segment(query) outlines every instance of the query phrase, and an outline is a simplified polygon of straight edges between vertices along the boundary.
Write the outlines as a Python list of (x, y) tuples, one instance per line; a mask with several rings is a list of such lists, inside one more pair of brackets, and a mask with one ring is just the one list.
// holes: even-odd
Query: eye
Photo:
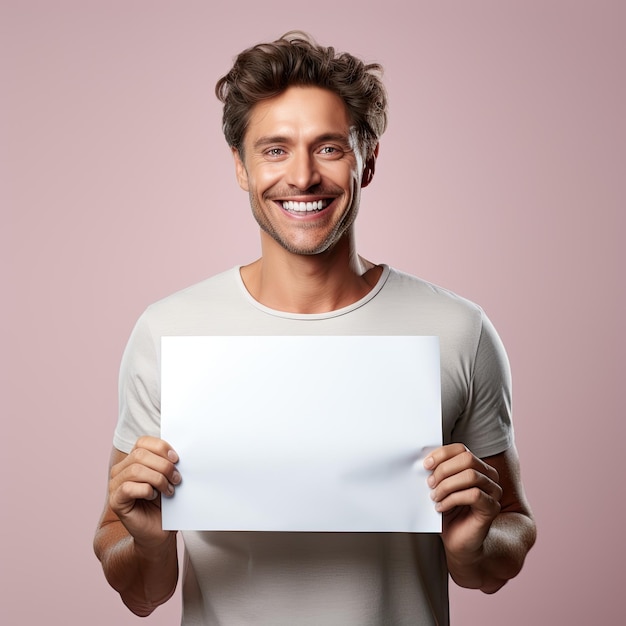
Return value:
[(326, 145), (320, 148), (319, 153), (322, 156), (327, 157), (332, 159), (336, 159), (341, 157), (343, 153), (343, 150), (336, 146)]
[(270, 148), (270, 149), (266, 151), (266, 154), (271, 157), (279, 157), (284, 155), (285, 151), (281, 148)]

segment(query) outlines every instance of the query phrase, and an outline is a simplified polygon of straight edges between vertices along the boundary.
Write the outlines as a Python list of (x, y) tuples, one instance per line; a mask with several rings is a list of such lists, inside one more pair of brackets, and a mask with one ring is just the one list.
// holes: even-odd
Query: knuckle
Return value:
[(464, 446), (464, 451), (460, 453), (460, 455), (462, 462), (468, 466), (470, 466), (474, 464), (474, 460), (475, 458), (472, 452)]
[(492, 480), (498, 484), (500, 477), (499, 473), (497, 469), (491, 465), (483, 461), (484, 467), (484, 473)]
[(145, 435), (143, 435), (138, 438), (135, 444), (135, 447), (145, 448), (146, 447), (150, 447), (153, 439), (152, 437)]
[(482, 474), (478, 471), (474, 469), (469, 469), (468, 471), (470, 474), (470, 478), (471, 484), (478, 485), (484, 484), (484, 480), (485, 478), (483, 474)]
[(469, 493), (470, 499), (472, 504), (476, 504), (481, 500), (484, 495), (484, 491), (483, 493), (478, 487), (473, 487), (470, 491), (470, 495)]
[(137, 446), (131, 451), (130, 455), (133, 459), (134, 460), (139, 461), (146, 458), (149, 454), (148, 450), (147, 450), (143, 447), (137, 447)]
[(460, 476), (466, 485), (470, 487), (476, 484), (479, 480), (479, 475), (477, 471), (472, 468), (467, 468), (461, 472)]
[(452, 457), (453, 456), (458, 456), (464, 454), (467, 450), (466, 446), (464, 444), (460, 443), (453, 443), (448, 446), (448, 449)]

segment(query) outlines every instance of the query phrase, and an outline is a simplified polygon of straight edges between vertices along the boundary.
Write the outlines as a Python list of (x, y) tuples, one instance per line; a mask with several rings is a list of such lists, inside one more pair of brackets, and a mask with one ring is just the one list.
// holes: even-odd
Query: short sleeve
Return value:
[(501, 453), (510, 447), (514, 440), (512, 420), (512, 384), (509, 360), (502, 342), (495, 328), (482, 311), (482, 325), (473, 365), (467, 403), (452, 432), (452, 441), (464, 443), (477, 457), (485, 457)]
[(160, 378), (158, 358), (154, 339), (145, 312), (139, 319), (132, 332), (122, 357), (119, 375), (119, 415), (113, 441), (113, 445), (122, 452), (130, 452), (138, 438), (145, 435), (160, 437)]

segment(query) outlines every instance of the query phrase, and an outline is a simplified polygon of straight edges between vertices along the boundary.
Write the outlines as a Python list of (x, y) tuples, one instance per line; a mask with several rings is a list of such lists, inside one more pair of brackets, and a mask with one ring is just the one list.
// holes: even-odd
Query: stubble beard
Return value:
[[(357, 215), (357, 208), (351, 207), (334, 226), (322, 242), (308, 246), (302, 245), (296, 245), (278, 232), (267, 218), (259, 205), (255, 195), (249, 194), (250, 203), (253, 215), (259, 227), (283, 248), (287, 251), (293, 254), (307, 256), (311, 256), (323, 253), (329, 250), (351, 227)], [(304, 222), (298, 226), (302, 230), (319, 228), (318, 226)], [(274, 201), (264, 197), (262, 201), (269, 204)], [(286, 194), (282, 196), (275, 197), (285, 197), (290, 194)], [(353, 197), (353, 202), (356, 201)]]

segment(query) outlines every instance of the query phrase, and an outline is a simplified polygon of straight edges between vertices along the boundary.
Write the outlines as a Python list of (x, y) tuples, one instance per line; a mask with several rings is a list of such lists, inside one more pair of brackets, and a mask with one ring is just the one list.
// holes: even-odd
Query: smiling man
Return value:
[[(216, 93), (224, 104), (223, 130), (233, 154), (237, 181), (248, 194), (253, 214), (260, 227), (262, 250), (260, 259), (204, 281), (148, 307), (135, 326), (123, 358), (120, 375), (120, 415), (113, 442), (108, 498), (93, 542), (107, 579), (134, 613), (145, 616), (173, 595), (178, 579), (177, 533), (161, 529), (160, 497), (172, 495), (182, 479), (177, 469), (178, 453), (160, 437), (160, 338), (169, 335), (438, 335), (441, 349), (442, 424), (444, 444), (425, 459), (434, 506), (443, 513), (443, 533), (338, 533), (184, 532), (183, 624), (359, 626), (448, 623), (448, 575), (459, 585), (493, 593), (519, 572), (535, 538), (535, 524), (523, 491), (511, 423), (510, 375), (507, 358), (496, 332), (480, 307), (441, 288), (357, 255), (353, 226), (362, 192), (374, 175), (379, 140), (387, 125), (386, 96), (380, 78), (381, 68), (318, 45), (304, 33), (290, 33), (275, 42), (258, 45), (239, 54), (231, 71), (217, 83)], [(368, 393), (366, 387), (345, 392)]]

